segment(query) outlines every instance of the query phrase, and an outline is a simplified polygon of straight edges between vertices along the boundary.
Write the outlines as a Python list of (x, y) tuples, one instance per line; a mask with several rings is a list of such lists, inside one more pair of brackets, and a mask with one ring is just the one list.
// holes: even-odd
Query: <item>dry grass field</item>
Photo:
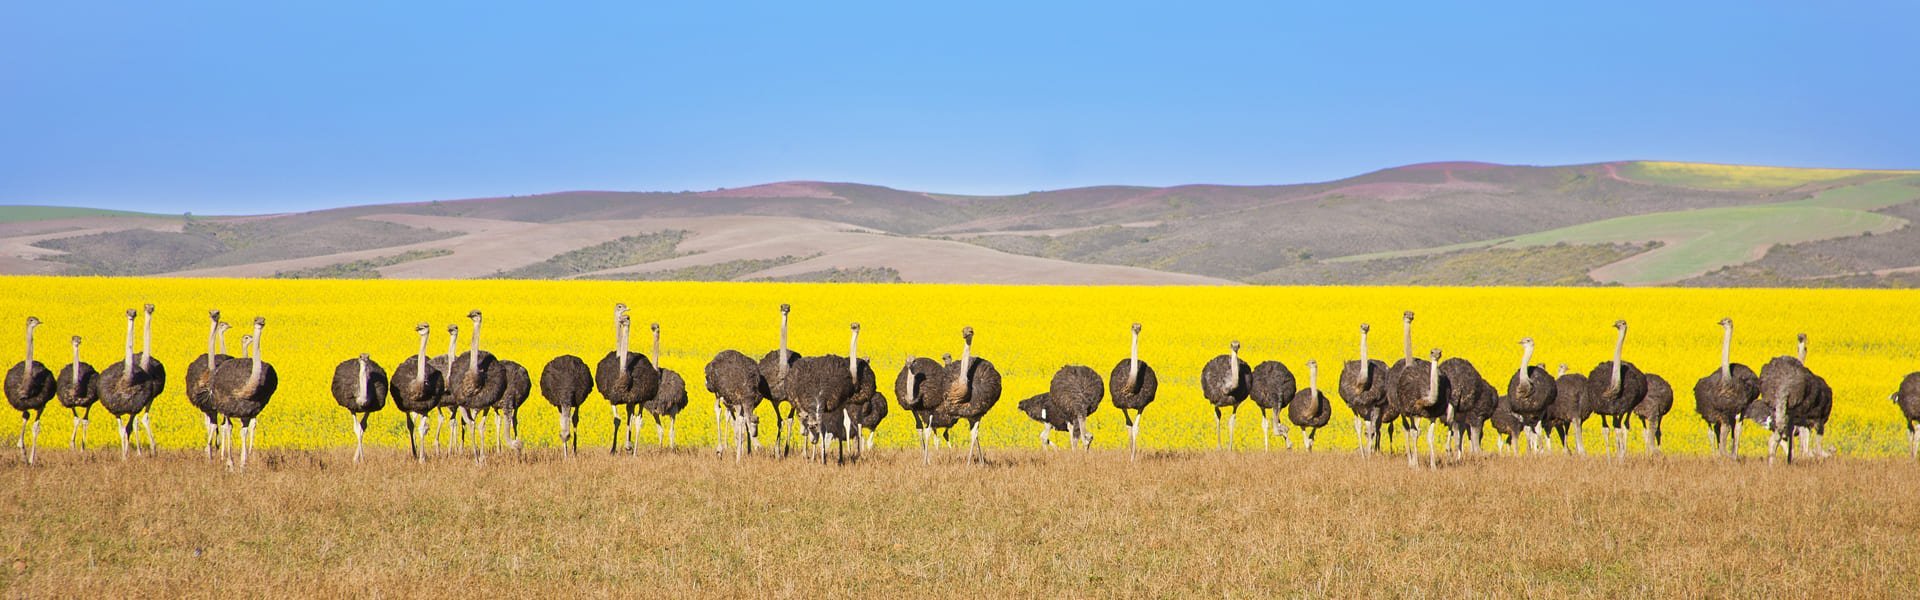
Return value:
[(951, 450), (923, 467), (916, 451), (882, 449), (845, 468), (760, 457), (737, 464), (698, 450), (615, 458), (593, 450), (567, 461), (547, 449), (476, 465), (461, 458), (409, 463), (401, 450), (383, 449), (356, 467), (345, 450), (273, 450), (246, 473), (233, 473), (182, 450), (124, 464), (107, 453), (46, 452), (44, 468), (5, 467), (0, 542), (6, 565), (0, 583), (7, 597), (492, 597), (902, 597), (927, 594), (981, 597), (1565, 596), (1582, 597), (1875, 597), (1920, 589), (1920, 467), (1904, 459), (1842, 459), (1777, 466), (1691, 457), (1473, 459), (1452, 469), (1412, 472), (1397, 458), (1334, 453), (1159, 451), (1129, 463), (1121, 450), (1084, 453), (995, 450), (989, 466), (965, 466)]

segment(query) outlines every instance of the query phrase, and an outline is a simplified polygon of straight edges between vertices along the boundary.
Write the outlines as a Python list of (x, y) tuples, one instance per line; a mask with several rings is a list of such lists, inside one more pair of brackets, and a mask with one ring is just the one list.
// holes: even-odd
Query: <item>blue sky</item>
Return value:
[(1474, 2), (1456, 6), (1354, 2), (845, 3), (101, 2), (65, 1), (0, 4), (0, 203), (82, 205), (167, 212), (233, 213), (584, 189), (655, 190), (709, 189), (791, 179), (839, 180), (958, 193), (1007, 193), (1095, 184), (1274, 183), (1326, 180), (1405, 163), (1444, 160), (1553, 164), (1644, 158), (1804, 166), (1920, 168), (1920, 48), (1912, 43), (1920, 2)]

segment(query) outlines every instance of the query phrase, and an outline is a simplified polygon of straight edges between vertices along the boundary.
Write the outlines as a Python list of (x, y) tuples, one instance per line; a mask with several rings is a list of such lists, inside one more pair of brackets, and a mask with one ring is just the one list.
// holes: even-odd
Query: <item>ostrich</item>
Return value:
[(1526, 429), (1527, 425), (1523, 418), (1512, 409), (1512, 394), (1499, 397), (1489, 422), (1499, 436), (1498, 446), (1501, 451), (1517, 454), (1520, 436), (1524, 433), (1532, 436), (1532, 432)]
[[(1530, 337), (1521, 339), (1522, 357), (1520, 365), (1507, 384), (1505, 402), (1508, 410), (1518, 417), (1521, 429), (1525, 435), (1530, 452), (1539, 452), (1546, 436), (1542, 423), (1546, 414), (1558, 397), (1555, 377), (1549, 374), (1544, 366), (1530, 364), (1534, 351), (1534, 340)], [(1494, 416), (1500, 419), (1500, 411), (1496, 408)]]
[(126, 331), (124, 359), (107, 367), (97, 378), (100, 395), (100, 404), (116, 418), (122, 442), (122, 460), (128, 456), (133, 431), (139, 415), (151, 404), (156, 386), (150, 382), (155, 374), (143, 368), (144, 361), (136, 360), (134, 354), (134, 329), (137, 312), (129, 308), (126, 313)]
[[(1401, 421), (1402, 429), (1408, 424), (1404, 421), (1410, 416), (1406, 411), (1407, 407), (1418, 403), (1418, 396), (1424, 394), (1427, 386), (1425, 379), (1428, 368), (1424, 361), (1415, 356), (1412, 338), (1412, 325), (1415, 314), (1411, 311), (1404, 311), (1402, 316), (1403, 334), (1403, 357), (1388, 368), (1386, 387), (1386, 409), (1381, 411), (1392, 418), (1383, 418), (1378, 424), (1385, 428), (1389, 449), (1392, 444), (1393, 431), (1392, 422)], [(1403, 389), (1410, 391), (1414, 396), (1405, 398), (1399, 396)], [(1403, 378), (1412, 380), (1402, 385)], [(1409, 439), (1410, 444), (1418, 441)]]
[[(1405, 359), (1395, 366), (1398, 371), (1393, 378), (1393, 388), (1389, 395), (1395, 412), (1399, 413), (1408, 448), (1409, 467), (1418, 467), (1416, 437), (1422, 420), (1426, 421), (1426, 438), (1429, 457), (1428, 468), (1437, 468), (1438, 454), (1435, 437), (1437, 428), (1442, 421), (1452, 421), (1453, 408), (1449, 402), (1451, 394), (1450, 386), (1440, 367), (1441, 349), (1433, 349), (1430, 354), (1431, 360)], [(1410, 312), (1407, 321), (1411, 323)]]
[(1469, 361), (1457, 356), (1443, 361), (1438, 367), (1447, 383), (1447, 399), (1446, 422), (1449, 428), (1449, 443), (1457, 459), (1463, 457), (1470, 444), (1475, 453), (1479, 450), (1484, 422), (1492, 416), (1498, 401), (1498, 395)]
[(826, 436), (829, 432), (825, 420), (840, 419), (842, 451), (840, 458), (844, 459), (844, 432), (851, 428), (843, 426), (850, 419), (845, 412), (846, 405), (854, 396), (859, 375), (859, 364), (857, 358), (858, 322), (851, 324), (850, 356), (845, 357), (829, 354), (803, 358), (796, 362), (788, 375), (791, 397), (800, 415), (801, 426), (809, 434), (808, 451), (818, 450), (820, 461), (825, 462)]
[(1904, 425), (1908, 438), (1911, 458), (1920, 459), (1920, 371), (1906, 375), (1902, 380), (1898, 389), (1890, 398), (1896, 404), (1904, 418)]
[(451, 376), (454, 359), (459, 355), (459, 325), (450, 323), (446, 328), (448, 336), (447, 352), (431, 359), (428, 368), (437, 372), (440, 383), (432, 397), (434, 412), (436, 416), (432, 434), (435, 451), (442, 449), (442, 437), (448, 438), (445, 446), (451, 449), (453, 442), (458, 441), (458, 436), (451, 435), (447, 428), (450, 422), (458, 422), (455, 413), (457, 407), (451, 400)]
[[(1542, 426), (1558, 438), (1563, 450), (1570, 454), (1574, 453), (1576, 448), (1581, 455), (1585, 455), (1583, 425), (1591, 410), (1587, 394), (1588, 382), (1585, 376), (1577, 373), (1569, 373), (1568, 365), (1563, 363), (1558, 366), (1556, 382), (1556, 398), (1543, 417)], [(1569, 428), (1573, 437), (1573, 445), (1568, 444)]]
[(962, 328), (963, 350), (960, 360), (946, 365), (941, 379), (945, 385), (944, 396), (934, 415), (933, 427), (942, 427), (942, 421), (948, 419), (944, 426), (949, 428), (961, 419), (969, 422), (969, 464), (975, 460), (976, 454), (983, 463), (984, 455), (979, 445), (979, 428), (981, 420), (999, 399), (1001, 392), (1001, 378), (995, 366), (987, 359), (974, 356), (970, 349), (974, 334), (972, 326)]
[[(788, 342), (788, 327), (791, 308), (789, 304), (780, 304), (780, 340), (778, 349), (767, 353), (757, 364), (763, 383), (761, 395), (772, 403), (776, 428), (776, 452), (783, 457), (787, 449), (787, 437), (792, 429), (792, 421), (797, 414), (797, 408), (793, 401), (791, 382), (793, 367), (802, 357), (800, 353), (790, 350)], [(781, 410), (783, 404), (787, 409), (783, 417)]]
[(1760, 379), (1751, 368), (1743, 364), (1732, 363), (1730, 359), (1733, 325), (1731, 318), (1723, 318), (1718, 323), (1723, 329), (1723, 340), (1720, 367), (1698, 380), (1694, 388), (1696, 410), (1708, 425), (1716, 455), (1724, 453), (1737, 459), (1739, 423), (1743, 414), (1760, 394)]
[(595, 371), (596, 388), (609, 402), (613, 412), (613, 436), (609, 454), (619, 452), (621, 442), (620, 432), (623, 423), (627, 424), (627, 449), (637, 454), (634, 429), (634, 416), (644, 400), (656, 394), (659, 386), (659, 374), (645, 356), (635, 355), (629, 351), (629, 331), (631, 322), (625, 304), (617, 304), (615, 308), (616, 349), (600, 360)]
[(1139, 358), (1139, 339), (1141, 328), (1140, 323), (1133, 323), (1129, 358), (1119, 361), (1110, 372), (1108, 383), (1113, 405), (1120, 411), (1128, 430), (1130, 459), (1137, 460), (1138, 429), (1144, 408), (1154, 400), (1157, 393), (1157, 377), (1151, 366)]
[(1310, 452), (1313, 448), (1316, 433), (1321, 428), (1327, 425), (1331, 417), (1331, 409), (1328, 400), (1317, 385), (1317, 361), (1309, 359), (1306, 363), (1309, 373), (1308, 388), (1299, 392), (1288, 405), (1287, 412), (1288, 420), (1301, 430), (1303, 448)]
[[(1200, 379), (1203, 395), (1212, 406), (1216, 419), (1216, 444), (1220, 449), (1233, 445), (1232, 439), (1236, 423), (1237, 408), (1249, 395), (1250, 370), (1245, 362), (1238, 358), (1239, 343), (1236, 339), (1230, 343), (1230, 353), (1216, 356), (1204, 365)], [(1222, 435), (1222, 408), (1229, 410), (1226, 423), (1225, 436)]]
[(460, 409), (463, 436), (470, 432), (472, 438), (472, 446), (476, 460), (484, 460), (484, 421), (486, 412), (493, 408), (505, 390), (507, 381), (505, 368), (493, 354), (481, 349), (482, 312), (476, 309), (469, 312), (467, 316), (472, 321), (473, 331), (468, 352), (453, 359), (448, 381), (449, 400)]
[(895, 386), (896, 399), (902, 409), (913, 415), (916, 433), (920, 441), (924, 463), (930, 463), (929, 445), (933, 424), (933, 417), (944, 398), (944, 386), (941, 380), (944, 375), (943, 363), (924, 357), (910, 357), (896, 377)]
[[(144, 305), (143, 338), (140, 369), (148, 375), (144, 380), (148, 400), (137, 416), (136, 432), (143, 429), (146, 435), (149, 453), (157, 453), (157, 445), (152, 426), (151, 408), (153, 399), (157, 399), (164, 391), (166, 382), (166, 372), (163, 364), (152, 356), (152, 328), (155, 305), (149, 303)], [(137, 437), (134, 441), (137, 448)]]
[(753, 422), (755, 410), (762, 400), (765, 383), (762, 378), (759, 364), (743, 353), (730, 349), (719, 352), (705, 367), (706, 389), (715, 396), (716, 455), (725, 452), (726, 442), (719, 429), (723, 423), (728, 425), (730, 435), (736, 448), (736, 462), (750, 449), (752, 437), (749, 433)]
[(847, 418), (842, 424), (844, 429), (851, 425), (852, 441), (856, 442), (857, 457), (872, 446), (872, 436), (876, 434), (879, 423), (883, 421), (887, 412), (885, 396), (878, 390), (877, 377), (867, 358), (856, 358), (855, 390), (845, 409)]
[[(55, 375), (33, 357), (34, 332), (41, 323), (37, 317), (29, 316), (26, 321), (26, 342), (24, 359), (9, 369), (4, 379), (4, 395), (11, 406), (22, 413), (22, 428), (20, 440), (20, 447), (27, 464), (33, 464), (36, 458), (40, 416), (44, 414), (45, 405), (56, 395)], [(31, 428), (31, 441), (29, 441), (29, 428)], [(77, 357), (77, 341), (74, 348)]]
[(1092, 438), (1086, 427), (1086, 419), (1097, 409), (1104, 397), (1104, 387), (1097, 373), (1089, 367), (1078, 365), (1067, 365), (1058, 370), (1051, 378), (1048, 395), (1051, 406), (1050, 411), (1064, 418), (1070, 435), (1070, 446), (1084, 446), (1090, 449)]
[(1791, 464), (1793, 457), (1792, 443), (1800, 428), (1811, 422), (1811, 417), (1816, 411), (1818, 390), (1814, 381), (1815, 376), (1804, 365), (1806, 335), (1801, 333), (1798, 337), (1799, 350), (1797, 356), (1779, 356), (1770, 360), (1761, 370), (1761, 398), (1766, 409), (1765, 422), (1772, 431), (1769, 441), (1768, 460), (1772, 463), (1776, 449), (1784, 449), (1787, 462)]
[[(856, 395), (854, 409), (849, 411), (856, 432), (864, 436), (860, 441), (859, 449), (862, 453), (873, 448), (876, 440), (878, 427), (889, 413), (886, 396), (877, 389), (872, 381), (874, 377), (868, 359), (860, 359), (861, 378), (864, 382), (856, 382)], [(866, 397), (866, 401), (860, 401), (861, 394)]]
[[(675, 421), (678, 413), (682, 411), (687, 404), (686, 386), (683, 377), (674, 370), (661, 368), (660, 325), (653, 322), (650, 326), (653, 339), (652, 366), (656, 369), (659, 382), (655, 394), (644, 400), (641, 407), (651, 415), (656, 427), (656, 441), (671, 447), (677, 446)], [(662, 426), (662, 417), (666, 418), (666, 426)]]
[(244, 470), (252, 447), (257, 417), (268, 404), (278, 385), (277, 374), (271, 364), (264, 361), (261, 342), (265, 323), (264, 317), (256, 317), (253, 322), (253, 333), (245, 338), (249, 356), (249, 360), (228, 360), (215, 368), (210, 386), (216, 406), (229, 422), (223, 426), (223, 448), (226, 447), (226, 434), (233, 420), (239, 420), (242, 425), (239, 466)]
[(1649, 453), (1658, 454), (1662, 438), (1661, 427), (1663, 418), (1671, 409), (1674, 399), (1672, 386), (1662, 377), (1652, 373), (1647, 373), (1647, 394), (1632, 410), (1633, 414), (1641, 419), (1646, 447)]
[(338, 404), (349, 411), (356, 447), (353, 460), (358, 463), (362, 457), (364, 445), (364, 435), (370, 415), (385, 407), (389, 389), (387, 372), (366, 353), (361, 353), (357, 358), (346, 360), (337, 365), (333, 375), (331, 390), (333, 397)]
[(559, 439), (563, 455), (572, 456), (577, 453), (577, 439), (574, 435), (574, 429), (578, 424), (578, 408), (583, 404), (593, 388), (593, 381), (590, 370), (582, 359), (573, 355), (561, 355), (551, 360), (544, 366), (540, 376), (539, 385), (542, 396), (557, 409), (559, 420)]
[(1619, 320), (1614, 323), (1617, 334), (1614, 356), (1611, 361), (1598, 363), (1587, 376), (1587, 398), (1591, 412), (1601, 418), (1603, 434), (1610, 452), (1624, 459), (1628, 442), (1629, 428), (1628, 414), (1646, 395), (1647, 385), (1644, 373), (1633, 364), (1622, 359), (1623, 350), (1628, 328), (1626, 320)]
[(1277, 361), (1263, 361), (1253, 368), (1249, 380), (1249, 395), (1261, 413), (1261, 426), (1263, 434), (1263, 447), (1270, 450), (1270, 439), (1272, 435), (1280, 435), (1289, 449), (1293, 444), (1282, 415), (1297, 392), (1297, 382), (1291, 371), (1283, 364)]
[(1369, 358), (1367, 341), (1370, 325), (1362, 323), (1360, 327), (1360, 355), (1358, 360), (1346, 361), (1343, 365), (1338, 386), (1338, 393), (1353, 413), (1356, 439), (1362, 453), (1379, 450), (1379, 436), (1387, 403), (1387, 365), (1382, 361)]
[[(444, 363), (429, 358), (426, 351), (432, 327), (427, 323), (421, 323), (414, 328), (418, 336), (417, 353), (401, 362), (392, 374), (390, 388), (394, 406), (405, 414), (411, 453), (416, 460), (424, 461), (426, 456), (426, 437), (430, 414), (438, 406), (440, 397), (445, 394)], [(416, 424), (414, 420), (416, 415), (421, 419)]]
[(517, 414), (519, 409), (530, 396), (532, 385), (530, 375), (525, 367), (512, 360), (498, 360), (503, 378), (503, 388), (498, 398), (491, 408), (496, 412), (496, 451), (504, 444), (517, 453), (523, 447), (519, 436)]
[[(1801, 426), (1809, 435), (1803, 439), (1802, 451), (1818, 458), (1830, 457), (1833, 452), (1824, 445), (1824, 428), (1832, 409), (1832, 389), (1825, 379), (1812, 371), (1809, 366), (1808, 371), (1809, 376), (1810, 404), (1805, 424)], [(1806, 362), (1808, 343), (1805, 333), (1798, 335), (1798, 358), (1804, 368)]]
[(1052, 431), (1059, 430), (1071, 431), (1072, 425), (1065, 411), (1056, 406), (1049, 393), (1043, 392), (1017, 402), (1017, 408), (1031, 419), (1042, 425), (1039, 435), (1039, 444), (1044, 449), (1052, 446), (1050, 435)]
[(209, 310), (210, 324), (206, 353), (188, 363), (185, 385), (188, 402), (203, 414), (205, 421), (205, 450), (208, 460), (212, 459), (220, 417), (212, 402), (210, 391), (211, 376), (218, 364), (232, 358), (222, 352), (219, 347), (226, 325), (220, 321), (220, 310)]
[(56, 380), (56, 394), (61, 404), (72, 413), (74, 424), (70, 438), (70, 448), (77, 447), (84, 449), (87, 418), (93, 405), (98, 401), (99, 395), (97, 373), (94, 367), (80, 360), (81, 336), (73, 336), (71, 340), (73, 357), (70, 365), (59, 373)]

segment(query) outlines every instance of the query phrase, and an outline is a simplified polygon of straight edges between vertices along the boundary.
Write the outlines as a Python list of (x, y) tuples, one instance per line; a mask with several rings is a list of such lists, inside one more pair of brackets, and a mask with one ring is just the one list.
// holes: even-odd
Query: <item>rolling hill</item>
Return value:
[(265, 277), (532, 278), (850, 280), (929, 282), (1206, 284), (1243, 283), (1630, 285), (1903, 286), (1920, 276), (1920, 236), (1911, 225), (1920, 196), (1920, 172), (1787, 168), (1632, 161), (1564, 166), (1519, 166), (1469, 162), (1429, 163), (1386, 169), (1330, 182), (1264, 186), (1189, 185), (1169, 187), (1097, 186), (1002, 196), (963, 196), (851, 183), (798, 181), (698, 192), (579, 192), (349, 207), (300, 214), (187, 218), (34, 207), (0, 207), (0, 215), (31, 214), (32, 220), (0, 218), (0, 272)]

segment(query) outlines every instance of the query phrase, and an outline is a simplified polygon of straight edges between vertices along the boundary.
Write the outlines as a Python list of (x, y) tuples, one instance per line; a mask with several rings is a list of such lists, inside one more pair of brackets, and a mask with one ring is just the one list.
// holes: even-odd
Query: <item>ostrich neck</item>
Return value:
[(661, 357), (661, 344), (659, 331), (656, 329), (652, 331), (652, 352), (651, 361), (656, 371), (661, 369), (660, 359)]
[(1430, 362), (1430, 370), (1429, 391), (1426, 399), (1431, 403), (1438, 400), (1439, 385), (1438, 384), (1438, 367), (1439, 361), (1436, 359)]
[(1622, 373), (1623, 367), (1622, 362), (1622, 358), (1624, 343), (1626, 336), (1626, 329), (1622, 327), (1617, 337), (1613, 361), (1612, 360), (1611, 377), (1609, 391), (1617, 390), (1621, 383)]
[(212, 369), (217, 365), (215, 359), (217, 351), (218, 321), (215, 321), (211, 327), (207, 340), (207, 357), (206, 366), (210, 374)]
[(619, 370), (624, 373), (627, 369), (629, 362), (629, 349), (627, 327), (626, 325), (616, 322), (616, 347), (618, 358)]
[(1317, 365), (1309, 365), (1309, 383), (1310, 399), (1317, 399), (1319, 395), (1317, 384)]
[(915, 404), (916, 394), (918, 383), (919, 374), (912, 369), (913, 360), (909, 360), (909, 366), (907, 372), (907, 386), (904, 392), (905, 404), (910, 406)]
[(1364, 384), (1370, 377), (1370, 368), (1367, 339), (1368, 335), (1366, 331), (1362, 331), (1360, 342), (1360, 348), (1361, 380)]
[(474, 329), (469, 356), (470, 373), (477, 373), (479, 362), (479, 357), (481, 334), (481, 323), (477, 318), (474, 323)]
[(858, 330), (855, 330), (851, 335), (849, 348), (848, 363), (850, 378), (858, 380), (858, 352), (857, 348), (858, 336)]
[(122, 374), (122, 381), (132, 381), (132, 372), (135, 367), (133, 359), (134, 351), (134, 322), (130, 317), (127, 322), (127, 329)]
[(262, 338), (262, 327), (256, 325), (251, 348), (252, 360), (251, 372), (246, 384), (249, 393), (259, 385), (263, 375), (263, 366), (261, 346)]
[(446, 356), (448, 362), (445, 367), (450, 373), (452, 365), (451, 361), (457, 356), (458, 341), (457, 330), (449, 331), (450, 335), (448, 349)]
[(1229, 361), (1227, 365), (1227, 372), (1223, 374), (1222, 384), (1223, 388), (1231, 388), (1236, 387), (1238, 380), (1238, 367), (1240, 362), (1237, 356), (1237, 349), (1230, 348)]
[(365, 357), (358, 359), (359, 375), (357, 382), (356, 400), (363, 406), (368, 397), (368, 386), (369, 382), (368, 361)]
[(1413, 359), (1413, 349), (1411, 333), (1411, 321), (1404, 321), (1403, 332), (1403, 345), (1405, 363), (1410, 364)]
[(1723, 345), (1721, 355), (1721, 374), (1724, 380), (1731, 381), (1730, 370), (1730, 349), (1733, 332), (1730, 324), (1725, 329), (1723, 336)]
[(425, 353), (428, 342), (428, 336), (424, 334), (420, 336), (416, 361), (416, 382), (422, 383), (427, 379), (426, 370), (428, 360)]
[(779, 351), (777, 369), (778, 373), (783, 376), (786, 372), (789, 360), (788, 323), (789, 318), (787, 314), (783, 312), (781, 317)]
[(1798, 343), (1797, 354), (1797, 359), (1804, 364), (1806, 359), (1807, 350), (1807, 346), (1806, 342), (1802, 341)]
[(75, 342), (72, 346), (72, 371), (77, 382), (79, 373), (78, 369), (80, 364), (80, 344)]
[(30, 369), (34, 361), (33, 357), (34, 335), (34, 327), (29, 326), (26, 331), (26, 339), (24, 363)]
[(965, 341), (963, 348), (963, 355), (961, 363), (961, 376), (959, 381), (963, 386), (969, 383), (970, 376), (971, 354), (971, 339)]
[(1522, 360), (1516, 375), (1517, 382), (1517, 389), (1523, 393), (1531, 390), (1531, 380), (1528, 376), (1528, 368), (1533, 352), (1533, 348), (1530, 344), (1523, 347)]
[(142, 368), (147, 369), (151, 368), (152, 362), (151, 348), (152, 326), (152, 312), (145, 313), (144, 325), (142, 359)]

